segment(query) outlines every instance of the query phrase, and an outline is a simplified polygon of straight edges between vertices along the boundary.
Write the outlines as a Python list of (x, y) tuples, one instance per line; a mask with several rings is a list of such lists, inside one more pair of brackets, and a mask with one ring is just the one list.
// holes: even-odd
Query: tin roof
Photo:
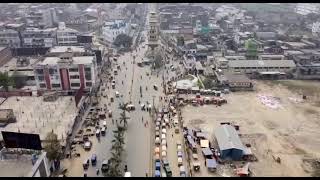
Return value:
[(234, 149), (238, 149), (243, 150), (244, 148), (244, 147), (234, 127), (226, 124), (222, 125), (216, 129), (215, 134), (220, 150)]

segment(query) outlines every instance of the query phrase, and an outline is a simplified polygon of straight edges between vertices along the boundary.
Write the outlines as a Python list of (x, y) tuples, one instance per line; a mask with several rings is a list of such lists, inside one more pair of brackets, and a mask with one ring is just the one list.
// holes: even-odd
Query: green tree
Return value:
[(50, 161), (53, 160), (58, 160), (60, 159), (62, 154), (62, 150), (60, 142), (59, 142), (57, 134), (54, 133), (52, 129), (52, 132), (49, 132), (46, 137), (45, 142), (44, 150), (47, 152), (47, 156)]
[(206, 89), (212, 88), (214, 85), (213, 80), (209, 78), (205, 78), (203, 81), (203, 85), (204, 85)]
[(132, 37), (129, 36), (125, 34), (119, 34), (114, 41), (114, 43), (113, 44), (118, 47), (122, 47), (120, 46), (127, 47), (131, 47), (132, 43)]
[(124, 146), (123, 148), (124, 142), (124, 136), (125, 128), (120, 126), (117, 126), (117, 130), (113, 131), (113, 134), (114, 138), (112, 141), (112, 146), (110, 150), (111, 152), (110, 165), (109, 170), (106, 175), (110, 177), (120, 177), (122, 174), (121, 164), (122, 162), (121, 158), (124, 151)]
[(1, 71), (0, 74), (0, 86), (2, 86), (7, 92), (9, 87), (9, 86), (13, 86), (14, 85), (14, 81), (13, 81), (12, 77), (9, 76), (7, 72), (2, 73)]
[(126, 130), (127, 124), (127, 120), (130, 118), (126, 116), (126, 110), (127, 112), (126, 108), (128, 104), (129, 103), (123, 103), (125, 104), (120, 104), (119, 107), (120, 111), (121, 109), (122, 111), (120, 114), (120, 123), (123, 123), (123, 128), (125, 128)]

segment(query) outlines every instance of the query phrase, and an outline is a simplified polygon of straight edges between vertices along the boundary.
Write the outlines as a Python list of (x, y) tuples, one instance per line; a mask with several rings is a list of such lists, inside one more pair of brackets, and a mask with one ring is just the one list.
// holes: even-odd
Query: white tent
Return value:
[(166, 145), (167, 143), (165, 139), (162, 139), (161, 144), (162, 145)]
[(155, 153), (159, 153), (160, 152), (160, 148), (158, 147), (155, 148)]
[(166, 134), (166, 129), (164, 129), (166, 128), (162, 129), (162, 133), (165, 134)]
[(169, 123), (169, 119), (167, 118), (165, 118), (164, 121), (167, 125)]
[(166, 151), (162, 151), (162, 156), (165, 157), (166, 157), (167, 154)]
[(156, 131), (159, 131), (160, 127), (159, 129), (159, 126), (156, 126), (155, 130), (156, 128)]
[(164, 144), (161, 149), (162, 151), (166, 151), (167, 149), (167, 148)]
[(158, 136), (155, 140), (155, 143), (160, 143), (160, 138)]
[(166, 135), (164, 134), (162, 134), (161, 139), (166, 139)]
[(160, 122), (157, 121), (156, 124), (156, 126), (160, 126)]

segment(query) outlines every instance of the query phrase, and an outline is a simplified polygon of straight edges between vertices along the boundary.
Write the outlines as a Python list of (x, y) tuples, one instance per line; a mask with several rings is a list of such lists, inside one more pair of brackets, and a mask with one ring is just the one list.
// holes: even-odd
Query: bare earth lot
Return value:
[[(237, 125), (241, 125), (239, 133), (243, 135), (242, 139), (243, 143), (250, 143), (254, 154), (258, 158), (258, 162), (251, 163), (250, 169), (253, 171), (253, 176), (312, 176), (313, 169), (306, 163), (320, 157), (320, 114), (319, 97), (308, 96), (312, 94), (315, 95), (320, 92), (320, 82), (304, 82), (300, 81), (282, 82), (272, 82), (256, 81), (255, 92), (238, 92), (225, 95), (228, 104), (217, 107), (214, 105), (205, 105), (201, 107), (195, 107), (188, 105), (182, 109), (182, 116), (188, 127), (200, 127), (208, 133), (209, 140), (214, 142), (214, 129), (222, 122), (232, 122)], [(278, 109), (272, 109), (264, 105), (257, 97), (258, 94), (266, 94), (279, 97), (282, 108)], [(307, 100), (302, 102), (294, 102), (288, 97), (302, 99), (302, 93), (307, 94)], [(275, 162), (272, 156), (281, 157), (281, 164)], [(204, 170), (206, 169), (203, 165), (200, 169)], [(218, 170), (218, 174), (211, 175), (221, 175)]]

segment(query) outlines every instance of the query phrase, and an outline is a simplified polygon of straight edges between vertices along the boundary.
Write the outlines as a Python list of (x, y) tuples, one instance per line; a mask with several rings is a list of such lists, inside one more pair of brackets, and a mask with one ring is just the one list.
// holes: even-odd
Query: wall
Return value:
[(7, 92), (3, 91), (0, 91), (0, 97), (4, 97), (19, 96), (32, 96), (32, 91), (11, 91)]
[(37, 161), (34, 165), (31, 172), (28, 175), (28, 177), (48, 177), (50, 176), (49, 163), (49, 162), (46, 156), (46, 152), (43, 152), (40, 156)]

